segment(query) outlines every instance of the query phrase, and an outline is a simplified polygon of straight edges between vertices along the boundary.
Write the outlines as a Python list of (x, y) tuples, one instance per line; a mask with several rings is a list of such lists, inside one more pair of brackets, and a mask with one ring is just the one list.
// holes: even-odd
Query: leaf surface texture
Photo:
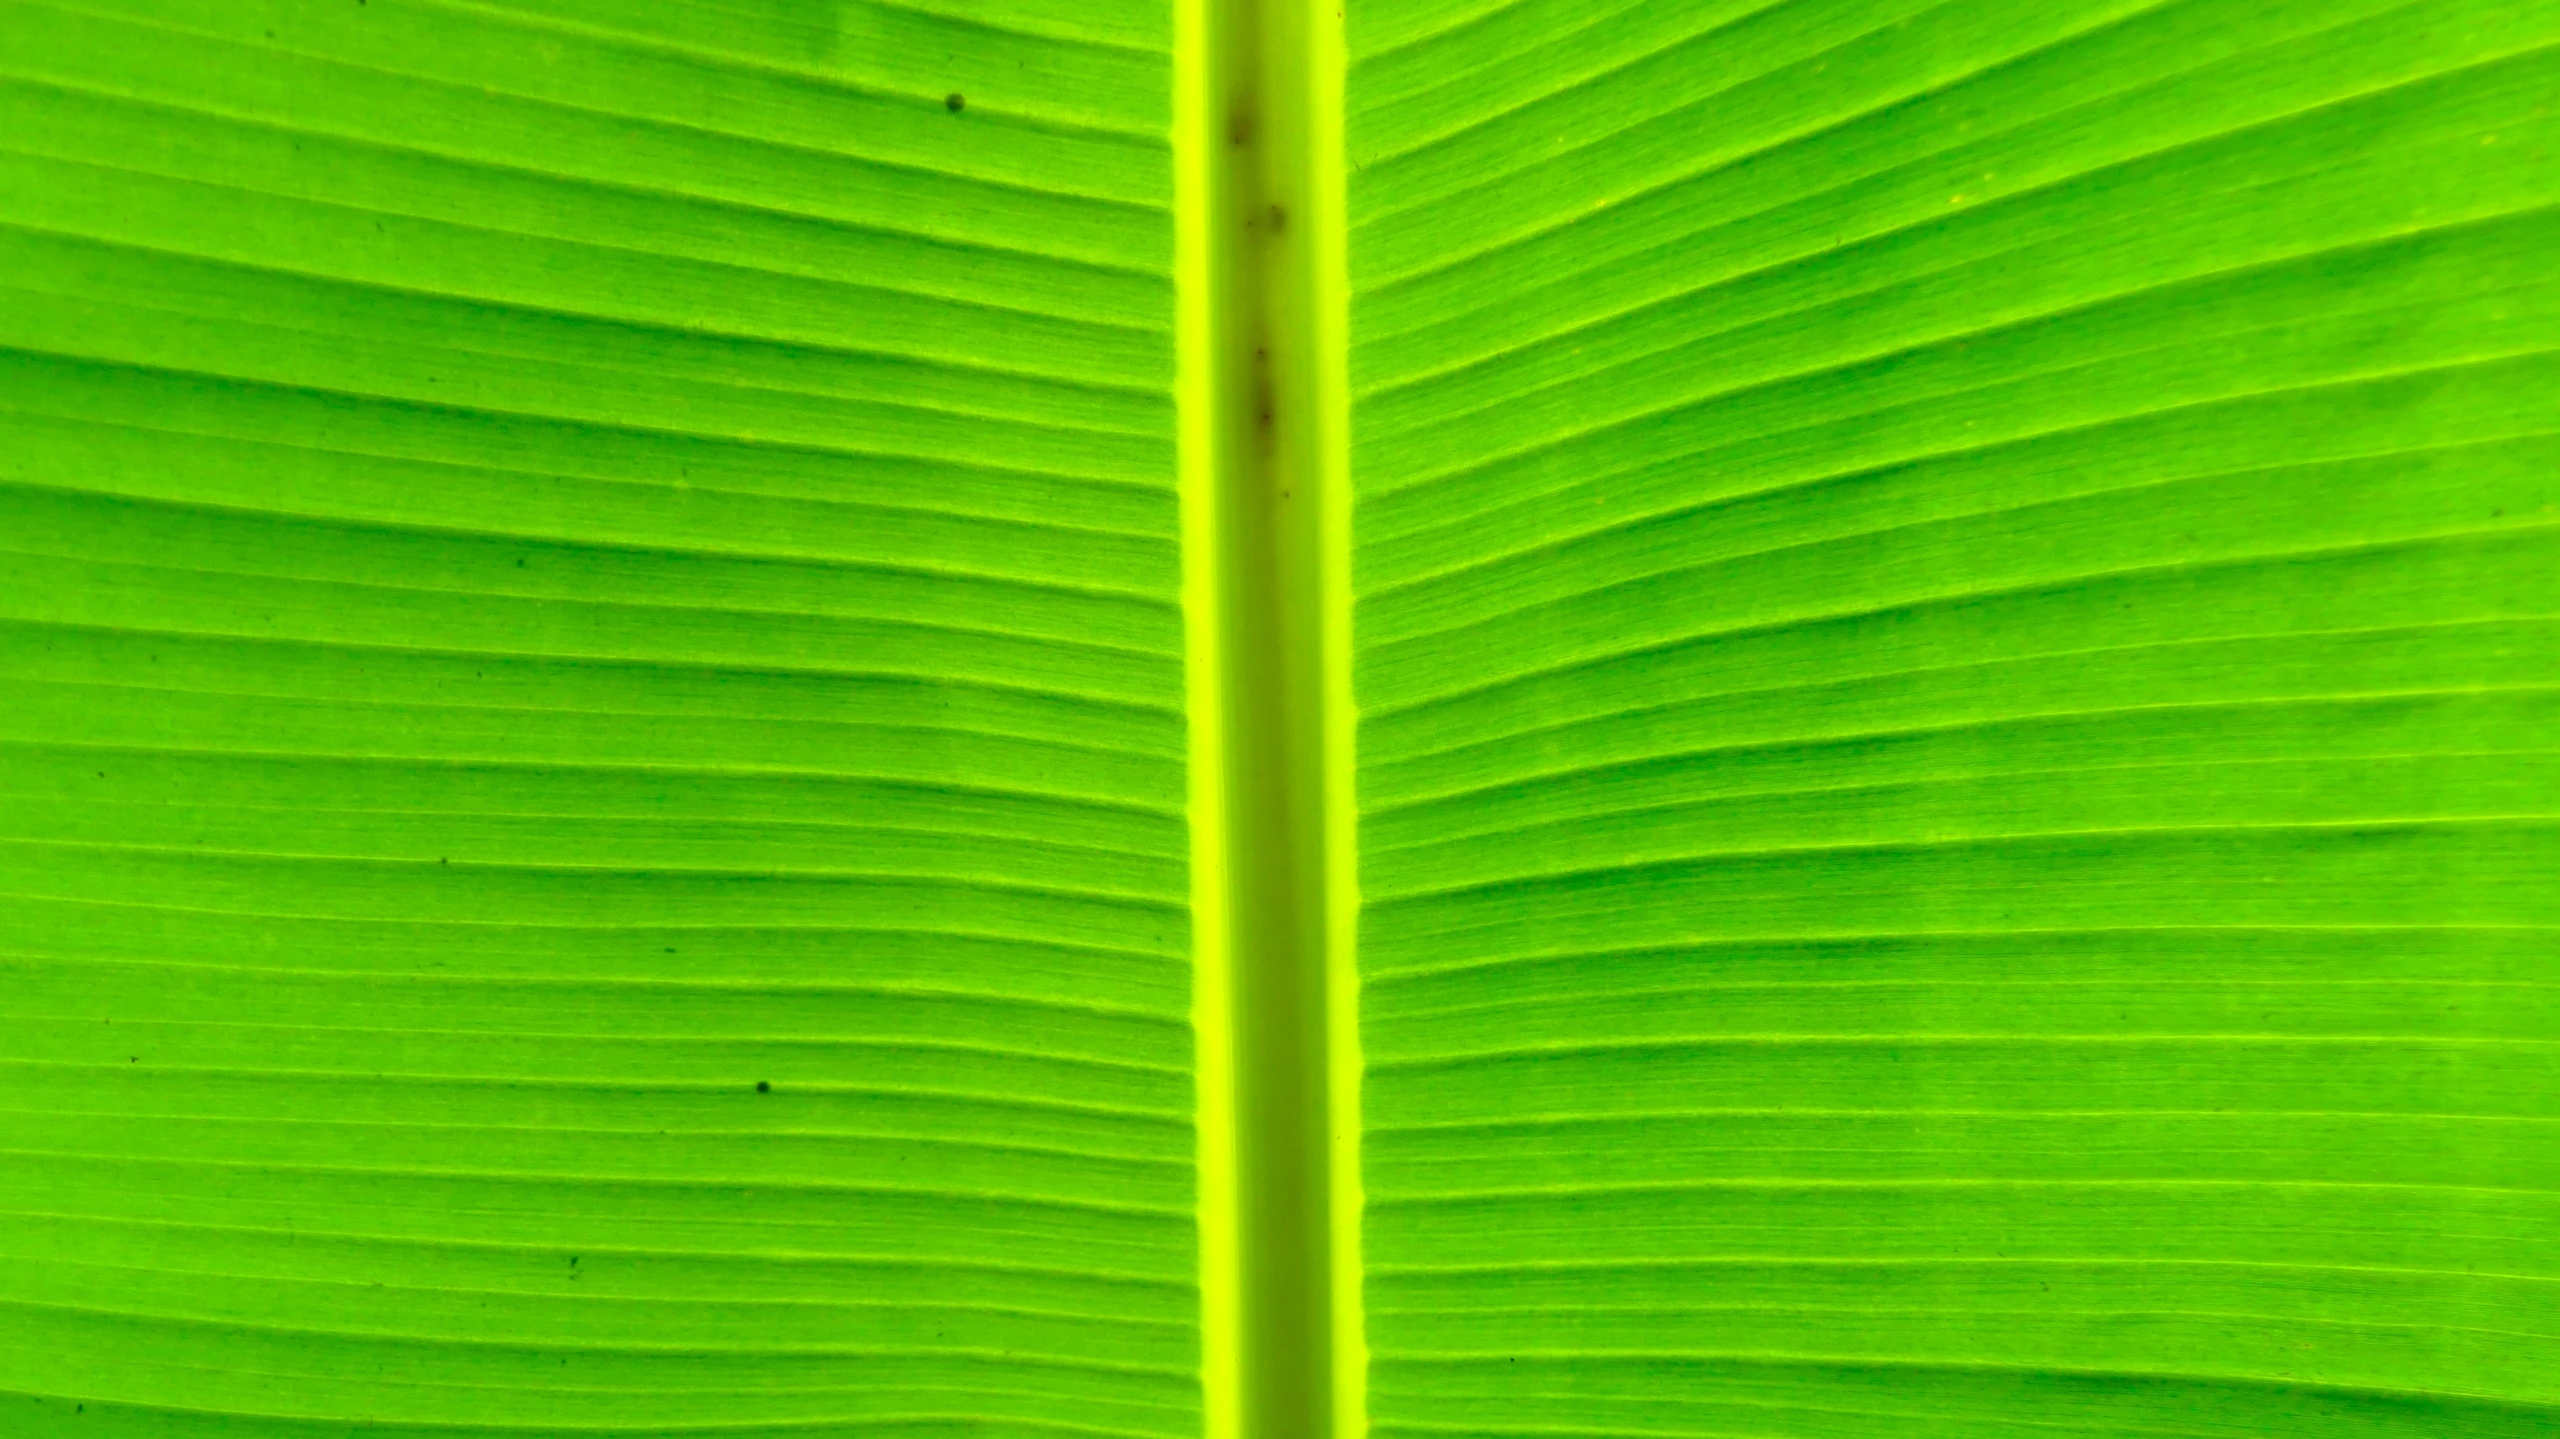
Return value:
[(0, 9), (0, 529), (9, 579), (0, 586), (0, 996), (0, 1385), (10, 1434), (1187, 1434), (1200, 1426), (1181, 625), (1173, 457), (1169, 18), (1150, 6), (507, 3), (73, 0)]
[[(1343, 31), (1344, 206), (1349, 542), (1356, 776), (1359, 1291), (1369, 1424), (1382, 1438), (2534, 1439), (2560, 1424), (2560, 640), (2560, 7), (2543, 0), (1358, 0), (1309, 12)], [(0, 0), (0, 1397), (0, 1433), (133, 1439), (1218, 1434), (1223, 1377), (1204, 1351), (1203, 1048), (1195, 1033), (1197, 543), (1187, 524), (1184, 155), (1175, 6), (1088, 0)]]
[(2560, 1423), (2560, 1009), (2554, 1008), (2560, 647), (2555, 118), (2560, 15), (2546, 5), (1702, 3), (1627, 6), (1522, 2), (1351, 9), (1348, 115), (1366, 1285), (1370, 1409), (1380, 1435), (2527, 1436)]

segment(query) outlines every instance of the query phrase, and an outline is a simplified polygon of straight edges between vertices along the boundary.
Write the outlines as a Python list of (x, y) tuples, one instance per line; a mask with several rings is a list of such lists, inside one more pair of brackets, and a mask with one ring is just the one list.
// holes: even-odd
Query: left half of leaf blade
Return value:
[(1198, 1420), (1182, 680), (1172, 413), (1168, 18), (1147, 6), (1062, 25), (1024, 8), (966, 20), (862, 3), (432, 5), (81, 0), (0, 10), (0, 823), (0, 1429), (98, 1434), (530, 1432), (1191, 1432)]

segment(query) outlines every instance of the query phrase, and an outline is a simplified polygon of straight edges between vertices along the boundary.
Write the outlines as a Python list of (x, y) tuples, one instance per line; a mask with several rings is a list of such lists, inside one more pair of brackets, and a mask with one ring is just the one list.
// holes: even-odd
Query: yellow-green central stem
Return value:
[(1336, 1354), (1356, 1355), (1356, 1284), (1356, 1219), (1347, 977), (1349, 907), (1346, 507), (1342, 476), (1340, 262), (1338, 14), (1298, 0), (1198, 0), (1183, 60), (1197, 67), (1180, 119), (1195, 232), (1185, 235), (1187, 456), (1195, 705), (1214, 705), (1215, 724), (1194, 723), (1195, 764), (1214, 767), (1195, 856), (1221, 890), (1202, 904), (1203, 1202), (1210, 1433), (1254, 1439), (1309, 1439), (1335, 1432), (1358, 1381)]

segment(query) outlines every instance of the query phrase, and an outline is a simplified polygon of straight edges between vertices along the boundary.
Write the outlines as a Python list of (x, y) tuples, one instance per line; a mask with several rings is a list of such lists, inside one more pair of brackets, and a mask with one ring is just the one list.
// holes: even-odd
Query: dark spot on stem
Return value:
[(964, 96), (958, 92), (952, 92), (946, 96), (944, 103), (949, 111), (956, 113), (963, 111), (966, 102)]
[(767, 1081), (759, 1081), (756, 1086), (757, 1093), (770, 1093), (771, 1089), (771, 1084)]
[(1277, 204), (1269, 206), (1269, 222), (1271, 232), (1276, 235), (1284, 232), (1287, 220), (1286, 208)]

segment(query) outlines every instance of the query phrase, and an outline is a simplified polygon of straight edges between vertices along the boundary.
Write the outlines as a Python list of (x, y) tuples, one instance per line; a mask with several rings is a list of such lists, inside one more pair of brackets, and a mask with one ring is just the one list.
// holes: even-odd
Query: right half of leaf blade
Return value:
[(1479, 7), (1349, 16), (1366, 1276), (1372, 1421), (1382, 1433), (2530, 1435), (2559, 1422), (2560, 923), (2560, 355), (2560, 170), (2553, 161), (2560, 16), (2544, 5), (1734, 4)]

